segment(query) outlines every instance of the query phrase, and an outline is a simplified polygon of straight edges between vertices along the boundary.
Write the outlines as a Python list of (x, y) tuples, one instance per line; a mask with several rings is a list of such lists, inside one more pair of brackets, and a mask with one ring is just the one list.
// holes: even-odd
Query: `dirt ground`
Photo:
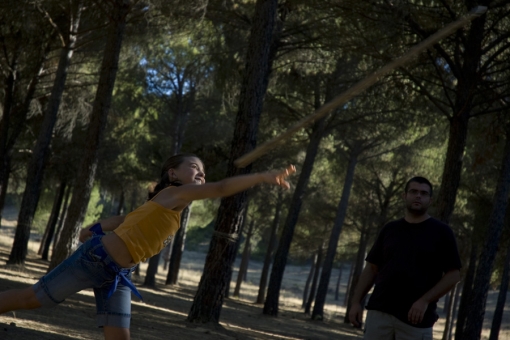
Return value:
[[(262, 305), (253, 304), (257, 293), (261, 264), (253, 261), (250, 265), (247, 281), (242, 284), (240, 298), (229, 298), (224, 301), (219, 325), (190, 323), (186, 321), (200, 277), (206, 254), (194, 252), (185, 252), (181, 266), (178, 286), (164, 286), (165, 272), (161, 265), (157, 279), (157, 289), (149, 289), (142, 286), (146, 264), (141, 264), (141, 277), (134, 277), (134, 282), (144, 298), (144, 302), (133, 299), (131, 330), (132, 339), (148, 340), (153, 339), (180, 339), (184, 340), (213, 339), (308, 339), (319, 340), (334, 339), (339, 340), (362, 339), (361, 331), (343, 323), (345, 312), (343, 305), (343, 294), (337, 302), (332, 295), (327, 297), (328, 302), (325, 307), (325, 321), (313, 321), (301, 310), (302, 291), (309, 267), (287, 266), (284, 277), (280, 299), (280, 308), (278, 317), (270, 317), (262, 314)], [(102, 331), (95, 326), (95, 304), (92, 291), (87, 290), (74, 295), (55, 308), (12, 312), (0, 316), (0, 340), (9, 339), (35, 340), (96, 339), (103, 339)], [(48, 262), (41, 260), (36, 254), (39, 244), (37, 235), (32, 235), (29, 247), (29, 255), (23, 268), (5, 265), (10, 251), (14, 229), (14, 221), (3, 220), (0, 230), (0, 292), (8, 289), (26, 287), (36, 282), (46, 271)], [(434, 339), (441, 339), (445, 320), (440, 319), (434, 328)], [(500, 339), (510, 339), (508, 312), (505, 318), (506, 322)], [(346, 283), (342, 279), (341, 292), (345, 290)], [(232, 276), (237, 279), (237, 270)], [(347, 272), (343, 277), (347, 280)]]

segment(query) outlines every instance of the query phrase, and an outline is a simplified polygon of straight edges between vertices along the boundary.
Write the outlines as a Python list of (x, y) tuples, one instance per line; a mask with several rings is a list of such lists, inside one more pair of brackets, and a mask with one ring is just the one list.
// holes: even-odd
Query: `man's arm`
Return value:
[[(96, 222), (101, 224), (101, 227), (104, 232), (111, 231), (115, 230), (124, 220), (126, 216), (122, 216), (118, 215), (120, 216), (113, 216), (103, 220)], [(93, 224), (88, 226), (80, 230), (79, 240), (84, 243), (88, 238), (92, 236), (92, 232), (89, 230), (92, 226), (96, 224), (96, 223)]]
[(356, 327), (361, 327), (363, 310), (363, 306), (361, 306), (361, 302), (368, 293), (372, 287), (375, 281), (376, 276), (378, 272), (378, 267), (374, 264), (367, 262), (367, 263), (361, 274), (358, 282), (356, 286), (354, 294), (351, 300), (351, 304), (350, 308), (349, 317), (350, 322)]
[(438, 300), (440, 298), (450, 291), (460, 280), (460, 270), (454, 269), (446, 272), (438, 283), (428, 291), (419, 299), (414, 303), (408, 313), (408, 319), (412, 324), (416, 324), (420, 323), (423, 319), (426, 310), (430, 302)]

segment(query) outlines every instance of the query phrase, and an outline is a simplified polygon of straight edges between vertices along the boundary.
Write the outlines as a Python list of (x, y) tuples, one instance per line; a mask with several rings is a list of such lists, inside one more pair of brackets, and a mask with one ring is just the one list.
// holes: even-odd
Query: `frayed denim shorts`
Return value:
[[(41, 278), (33, 287), (37, 298), (43, 307), (54, 306), (62, 302), (71, 295), (86, 288), (93, 288), (96, 301), (97, 313), (97, 323), (98, 327), (108, 326), (129, 328), (131, 315), (131, 288), (125, 284), (125, 279), (130, 280), (131, 274), (135, 267), (127, 269), (119, 267), (106, 252), (101, 241), (102, 235), (96, 235), (83, 244), (67, 259), (50, 272)], [(124, 280), (119, 280), (120, 271)]]

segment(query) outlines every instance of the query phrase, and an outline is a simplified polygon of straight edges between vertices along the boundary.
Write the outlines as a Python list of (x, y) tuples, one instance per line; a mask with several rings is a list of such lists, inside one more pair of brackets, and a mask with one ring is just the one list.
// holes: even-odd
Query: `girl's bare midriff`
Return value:
[(118, 265), (123, 268), (128, 268), (132, 267), (137, 264), (134, 263), (131, 255), (127, 247), (124, 242), (117, 234), (113, 233), (109, 233), (102, 238), (102, 242), (104, 247), (107, 252)]

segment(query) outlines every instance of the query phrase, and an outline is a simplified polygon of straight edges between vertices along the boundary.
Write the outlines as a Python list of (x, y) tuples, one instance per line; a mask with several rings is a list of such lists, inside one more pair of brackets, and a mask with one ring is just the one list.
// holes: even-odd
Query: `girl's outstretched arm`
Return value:
[(170, 190), (165, 190), (159, 195), (154, 198), (155, 201), (170, 209), (184, 206), (195, 200), (230, 196), (248, 189), (258, 184), (265, 183), (281, 186), (286, 189), (290, 189), (290, 185), (285, 178), (296, 172), (295, 166), (291, 165), (285, 169), (278, 171), (273, 171), (230, 177), (217, 182), (201, 184), (189, 184), (178, 187), (174, 187)]

